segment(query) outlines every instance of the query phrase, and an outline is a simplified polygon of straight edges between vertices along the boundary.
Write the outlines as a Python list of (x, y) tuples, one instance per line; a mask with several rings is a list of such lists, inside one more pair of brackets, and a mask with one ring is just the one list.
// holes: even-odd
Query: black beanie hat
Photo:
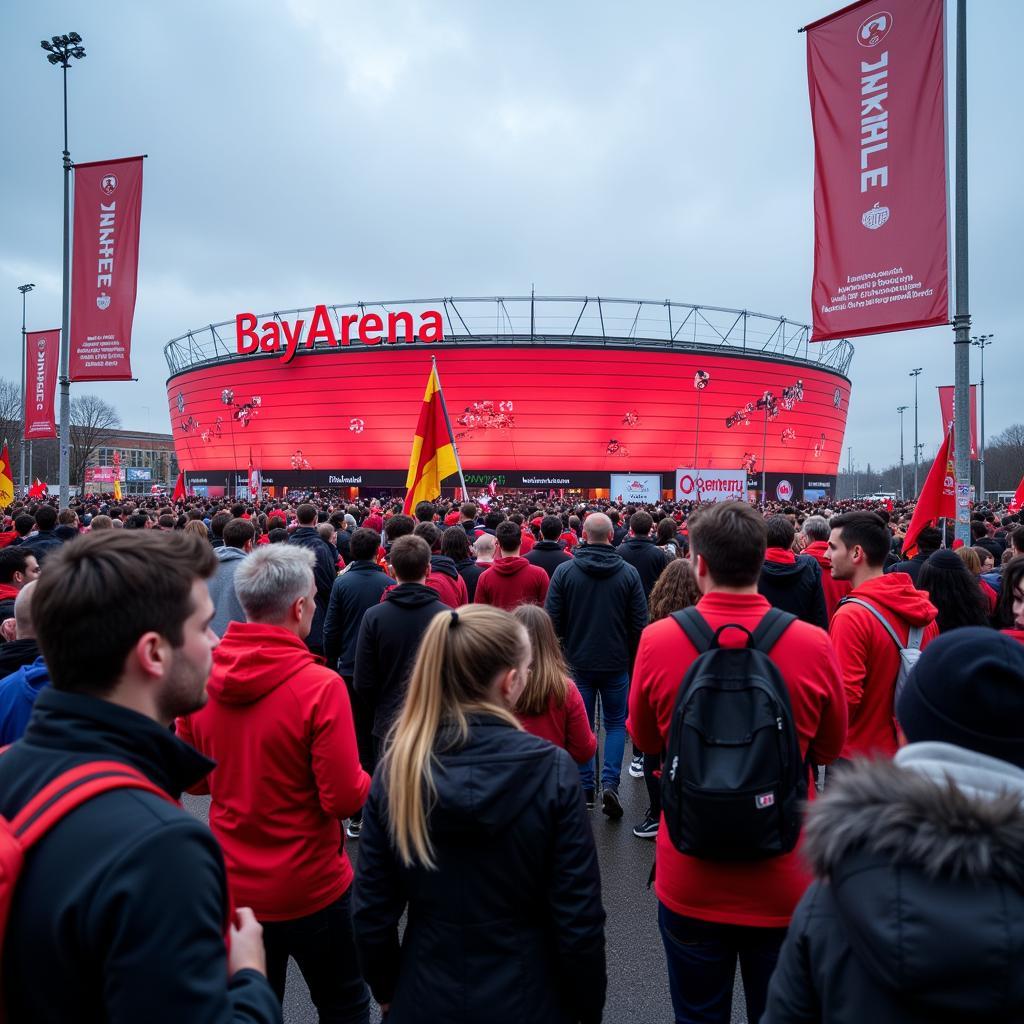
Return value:
[(940, 636), (927, 646), (908, 678), (897, 703), (897, 718), (909, 742), (936, 741), (949, 743), (1024, 767), (1024, 644), (986, 627), (965, 627), (952, 630)]

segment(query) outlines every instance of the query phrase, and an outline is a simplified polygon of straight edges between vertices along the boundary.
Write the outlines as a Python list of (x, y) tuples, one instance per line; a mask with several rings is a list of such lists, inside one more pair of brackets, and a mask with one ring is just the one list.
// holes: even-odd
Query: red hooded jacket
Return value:
[(831, 572), (831, 561), (827, 556), (828, 545), (827, 541), (814, 541), (805, 548), (803, 553), (815, 558), (822, 570), (822, 587), (825, 599), (827, 615), (830, 621), (840, 600), (851, 592), (851, 585), (850, 581), (833, 579)]
[(353, 870), (344, 848), (340, 821), (363, 806), (371, 781), (359, 763), (349, 696), (339, 675), (319, 664), (299, 637), (279, 626), (232, 621), (214, 653), (206, 707), (177, 722), (178, 735), (219, 764), (194, 791), (211, 793), (210, 827), (223, 848), (232, 893), (237, 905), (251, 906), (260, 920), (288, 920), (312, 914), (339, 899), (352, 884)]
[[(757, 927), (786, 927), (812, 876), (798, 848), (788, 854), (754, 862), (720, 862), (684, 855), (675, 848), (664, 826), (657, 835), (655, 890), (660, 901), (675, 913), (707, 921)], [(830, 763), (839, 755), (845, 737), (847, 716), (839, 668), (830, 642), (823, 629), (795, 620), (769, 652), (787, 686), (802, 755), (817, 764)], [(627, 727), (638, 748), (653, 755), (664, 750), (680, 685), (697, 652), (677, 623), (670, 617), (651, 623), (642, 634), (632, 676)], [(762, 595), (712, 592), (703, 596), (696, 606), (713, 630), (733, 623), (753, 632), (771, 606)], [(746, 635), (738, 630), (724, 630), (720, 644), (733, 648), (746, 642)]]
[[(849, 712), (849, 727), (842, 757), (894, 755), (899, 747), (893, 708), (895, 685), (900, 665), (899, 650), (880, 622), (867, 609), (847, 602), (839, 606), (831, 620), (829, 632), (840, 663)], [(867, 601), (883, 613), (902, 643), (906, 645), (911, 627), (924, 627), (922, 649), (938, 635), (937, 611), (925, 592), (917, 590), (909, 574), (893, 572), (869, 580), (851, 592), (850, 596)]]
[(549, 701), (547, 709), (542, 714), (532, 715), (516, 714), (526, 732), (547, 740), (567, 751), (578, 764), (585, 763), (593, 757), (597, 749), (597, 740), (590, 726), (582, 696), (574, 683), (569, 680), (567, 698), (563, 706), (558, 706), (553, 695)]
[(500, 557), (479, 578), (475, 593), (475, 603), (489, 604), (510, 611), (523, 604), (543, 605), (548, 592), (549, 578), (544, 569), (534, 565), (522, 556)]

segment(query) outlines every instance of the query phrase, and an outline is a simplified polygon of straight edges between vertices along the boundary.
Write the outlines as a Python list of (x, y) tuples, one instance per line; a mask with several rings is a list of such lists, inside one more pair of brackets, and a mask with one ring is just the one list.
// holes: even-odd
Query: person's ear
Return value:
[(129, 657), (134, 659), (139, 670), (146, 676), (152, 679), (162, 679), (167, 672), (172, 654), (171, 648), (165, 637), (154, 631), (149, 631), (140, 636), (131, 650)]

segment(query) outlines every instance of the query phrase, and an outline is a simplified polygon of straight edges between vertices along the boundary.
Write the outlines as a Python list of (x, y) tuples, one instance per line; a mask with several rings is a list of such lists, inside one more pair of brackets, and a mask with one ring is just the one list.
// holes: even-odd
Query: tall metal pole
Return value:
[(63, 194), (63, 274), (62, 297), (62, 328), (60, 348), (60, 421), (59, 508), (67, 507), (69, 503), (70, 439), (70, 382), (69, 378), (70, 322), (70, 188), (71, 164), (68, 141), (67, 74), (68, 66), (66, 61), (63, 66), (63, 99), (64, 133), (63, 165), (64, 171)]
[(26, 490), (26, 440), (27, 424), (25, 415), (26, 399), (26, 301), (27, 293), (35, 288), (34, 284), (28, 283), (18, 287), (23, 299), (22, 336), (21, 385), (20, 389), (21, 403), (21, 433), (19, 447), (20, 452), (19, 467), (19, 484), (24, 498)]
[(900, 497), (901, 501), (905, 501), (905, 484), (904, 461), (904, 414), (908, 407), (904, 405), (897, 408), (900, 419)]
[(958, 493), (955, 537), (970, 545), (969, 513), (959, 489), (970, 483), (970, 414), (969, 391), (970, 320), (969, 305), (968, 216), (966, 0), (957, 0), (956, 75), (956, 143), (955, 272), (956, 310), (954, 320), (955, 376), (955, 464)]
[(971, 339), (972, 346), (979, 347), (981, 359), (980, 370), (980, 397), (981, 407), (980, 416), (979, 461), (979, 500), (985, 502), (986, 479), (985, 462), (985, 401), (984, 352), (985, 348), (992, 344), (993, 334), (985, 334)]
[(915, 368), (908, 374), (914, 378), (914, 493), (915, 501), (919, 493), (919, 457), (920, 447), (918, 435), (918, 378), (922, 371), (922, 368)]
[(762, 505), (767, 504), (766, 466), (766, 447), (769, 409), (767, 401), (765, 401), (765, 411), (762, 452)]

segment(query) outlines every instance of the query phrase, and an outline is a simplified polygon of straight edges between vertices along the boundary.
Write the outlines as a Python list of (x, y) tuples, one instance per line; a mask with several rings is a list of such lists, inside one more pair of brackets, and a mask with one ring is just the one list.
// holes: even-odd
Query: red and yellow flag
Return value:
[(403, 510), (410, 515), (419, 501), (435, 501), (441, 494), (441, 481), (459, 471), (458, 463), (454, 445), (444, 408), (438, 375), (434, 365), (429, 376), (413, 443), (407, 480), (407, 493)]
[(956, 514), (956, 480), (953, 460), (954, 456), (953, 433), (950, 429), (934, 461), (920, 493), (902, 548), (903, 557), (908, 560), (917, 552), (917, 539), (921, 531), (939, 518), (954, 518)]
[(14, 499), (13, 471), (11, 467), (8, 445), (6, 439), (0, 451), (0, 508), (4, 508), (12, 503)]

